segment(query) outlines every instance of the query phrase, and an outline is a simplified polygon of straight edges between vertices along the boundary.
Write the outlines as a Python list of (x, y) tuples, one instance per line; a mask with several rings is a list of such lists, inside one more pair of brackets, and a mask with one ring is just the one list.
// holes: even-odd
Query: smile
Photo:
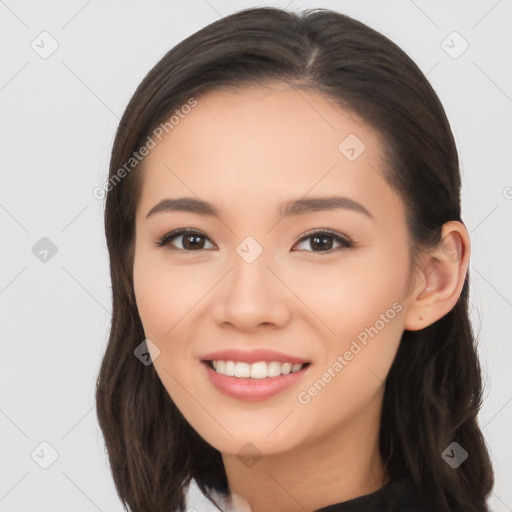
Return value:
[(220, 374), (231, 377), (242, 378), (260, 379), (277, 377), (281, 375), (285, 375), (296, 372), (302, 369), (306, 365), (301, 363), (294, 364), (290, 362), (282, 363), (278, 361), (267, 362), (263, 361), (252, 363), (219, 360), (215, 360), (210, 362), (215, 371)]
[(229, 397), (246, 401), (260, 401), (268, 399), (280, 394), (300, 381), (311, 369), (311, 363), (297, 363), (272, 361), (268, 362), (258, 361), (251, 363), (228, 360), (203, 360), (201, 362), (209, 382), (216, 390)]

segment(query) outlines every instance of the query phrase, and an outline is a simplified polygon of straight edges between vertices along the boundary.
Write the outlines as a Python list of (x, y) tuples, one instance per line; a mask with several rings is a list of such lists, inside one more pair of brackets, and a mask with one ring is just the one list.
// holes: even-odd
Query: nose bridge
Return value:
[(270, 255), (270, 251), (266, 250), (259, 244), (256, 246), (254, 239), (242, 242), (236, 249), (236, 253), (232, 259), (233, 269), (230, 278), (230, 297), (236, 297), (238, 301), (250, 303), (255, 301), (262, 302), (269, 299), (274, 287), (270, 281), (274, 277), (267, 267), (272, 266)]
[(232, 259), (232, 270), (226, 278), (227, 282), (223, 289), (221, 315), (220, 320), (248, 328), (257, 326), (262, 323), (282, 324), (287, 319), (289, 306), (284, 285), (280, 282), (269, 268), (273, 267), (272, 262), (271, 251), (264, 249), (253, 237), (248, 237), (237, 247)]

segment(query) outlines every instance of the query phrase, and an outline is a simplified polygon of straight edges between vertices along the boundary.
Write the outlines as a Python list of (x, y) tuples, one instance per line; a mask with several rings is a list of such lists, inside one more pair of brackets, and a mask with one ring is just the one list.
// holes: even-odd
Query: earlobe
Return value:
[(466, 277), (470, 253), (470, 242), (468, 233), (464, 225), (457, 221), (451, 221), (443, 225), (440, 244), (425, 254), (421, 269), (417, 276), (415, 287), (410, 295), (410, 299), (405, 320), (405, 330), (420, 330), (430, 325), (444, 316), (454, 307), (458, 300)]

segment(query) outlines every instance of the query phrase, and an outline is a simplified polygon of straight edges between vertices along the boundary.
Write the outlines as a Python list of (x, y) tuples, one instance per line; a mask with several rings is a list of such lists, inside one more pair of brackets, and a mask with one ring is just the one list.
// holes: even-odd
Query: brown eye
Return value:
[[(207, 240), (211, 243), (204, 233), (187, 230), (179, 230), (170, 233), (161, 238), (156, 244), (159, 248), (165, 246), (172, 250), (193, 251), (206, 249), (205, 244)], [(179, 243), (174, 242), (175, 240)]]
[[(298, 245), (302, 244), (306, 244), (312, 249), (308, 252), (331, 252), (340, 249), (352, 247), (352, 242), (348, 239), (336, 233), (328, 231), (321, 231), (312, 233), (304, 237), (300, 240)], [(304, 250), (308, 251), (308, 249), (298, 249), (300, 250)]]

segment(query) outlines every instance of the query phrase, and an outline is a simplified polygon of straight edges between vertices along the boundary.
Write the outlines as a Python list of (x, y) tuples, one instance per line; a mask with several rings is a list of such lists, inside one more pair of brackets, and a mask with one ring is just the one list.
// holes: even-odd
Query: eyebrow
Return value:
[[(361, 204), (347, 197), (339, 196), (327, 196), (321, 197), (301, 198), (297, 200), (290, 201), (282, 205), (280, 212), (282, 217), (301, 215), (315, 212), (338, 209), (352, 210), (363, 214), (370, 218), (373, 218), (372, 214)], [(219, 217), (219, 210), (210, 202), (196, 198), (186, 197), (173, 199), (169, 198), (164, 199), (151, 208), (147, 214), (146, 219), (158, 213), (167, 212), (174, 212), (178, 211), (194, 213), (199, 215)]]

